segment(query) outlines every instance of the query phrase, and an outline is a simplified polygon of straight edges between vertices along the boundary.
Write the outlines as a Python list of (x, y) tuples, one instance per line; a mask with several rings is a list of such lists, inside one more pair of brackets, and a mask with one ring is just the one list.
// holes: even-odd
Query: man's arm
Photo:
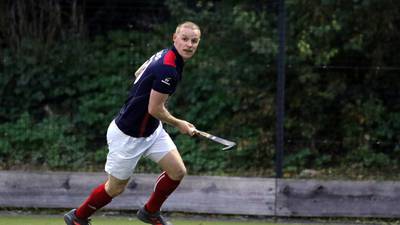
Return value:
[(165, 104), (169, 96), (168, 94), (164, 94), (157, 91), (153, 89), (150, 94), (150, 98), (149, 102), (148, 111), (152, 116), (166, 123), (176, 127), (183, 133), (185, 134), (194, 135), (195, 127), (190, 123), (184, 120), (179, 119), (170, 114), (168, 110), (166, 109)]

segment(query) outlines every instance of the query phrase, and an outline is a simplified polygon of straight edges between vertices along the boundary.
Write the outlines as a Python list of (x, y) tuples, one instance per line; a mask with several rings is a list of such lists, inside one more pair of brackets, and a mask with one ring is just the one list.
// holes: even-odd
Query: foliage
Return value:
[[(202, 30), (201, 44), (195, 57), (186, 63), (183, 80), (167, 106), (174, 115), (192, 122), (200, 129), (238, 141), (237, 151), (226, 153), (220, 151), (218, 146), (201, 139), (194, 139), (182, 135), (174, 128), (166, 126), (177, 145), (191, 173), (218, 173), (271, 175), (275, 154), (275, 104), (276, 56), (278, 49), (276, 3), (260, 1), (185, 1), (170, 0), (166, 2), (170, 14), (169, 21), (149, 26), (152, 32), (138, 31), (130, 32), (113, 30), (90, 38), (62, 35), (50, 45), (35, 37), (20, 39), (18, 51), (14, 51), (10, 46), (0, 53), (3, 57), (0, 67), (0, 108), (1, 164), (25, 163), (45, 164), (51, 168), (67, 168), (75, 165), (74, 158), (96, 166), (104, 162), (106, 153), (105, 134), (107, 126), (123, 102), (132, 81), (132, 73), (154, 52), (171, 44), (171, 35), (177, 23), (189, 19), (199, 24)], [(400, 114), (398, 64), (398, 24), (400, 3), (392, 1), (365, 0), (361, 1), (311, 1), (298, 0), (287, 2), (287, 64), (285, 128), (286, 132), (285, 171), (296, 173), (306, 168), (323, 169), (351, 164), (359, 168), (390, 170), (390, 165), (399, 164), (400, 140)], [(156, 170), (151, 162), (143, 161), (137, 169), (141, 172), (152, 172)]]
[(24, 113), (17, 121), (5, 123), (0, 126), (0, 132), (1, 136), (0, 143), (0, 164), (14, 164), (19, 165), (24, 164), (43, 165), (50, 168), (63, 168), (68, 167), (77, 169), (85, 162), (86, 156), (84, 149), (84, 140), (78, 136), (73, 135), (73, 128), (69, 122), (64, 118), (53, 117), (47, 118), (38, 123), (34, 121), (32, 117), (28, 113)]

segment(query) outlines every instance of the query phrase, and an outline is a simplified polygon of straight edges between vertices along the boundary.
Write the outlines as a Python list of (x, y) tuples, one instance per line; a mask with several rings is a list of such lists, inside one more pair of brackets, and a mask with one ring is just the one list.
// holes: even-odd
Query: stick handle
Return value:
[(206, 132), (195, 129), (194, 131), (196, 135), (197, 134), (198, 134), (207, 138), (210, 138), (212, 135)]
[(206, 137), (210, 137), (211, 135), (203, 131), (196, 130), (196, 134), (197, 133), (201, 135)]

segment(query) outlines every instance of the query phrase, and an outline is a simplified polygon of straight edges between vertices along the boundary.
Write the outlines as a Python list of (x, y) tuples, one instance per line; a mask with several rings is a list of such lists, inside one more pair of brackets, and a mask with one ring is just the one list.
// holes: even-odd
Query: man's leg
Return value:
[(113, 198), (121, 194), (124, 190), (129, 180), (120, 180), (110, 175), (109, 175), (106, 183), (99, 186), (95, 189), (93, 191), (91, 194), (76, 211), (76, 215), (78, 218), (85, 219), (89, 218), (92, 214), (109, 203), (110, 203)]
[(151, 195), (149, 199), (145, 205), (145, 209), (150, 213), (154, 213), (159, 211), (162, 205), (169, 196), (178, 186), (183, 178), (186, 174), (186, 168), (180, 155), (178, 151), (175, 149), (166, 154), (158, 163), (164, 171), (158, 178), (155, 185), (154, 190)]
[(65, 222), (69, 225), (83, 224), (88, 224), (88, 218), (101, 208), (110, 203), (113, 198), (121, 194), (124, 190), (129, 180), (130, 179), (124, 180), (120, 180), (110, 175), (109, 175), (108, 179), (106, 183), (102, 184), (95, 188), (89, 196), (81, 205), (78, 209), (72, 210), (64, 216)]

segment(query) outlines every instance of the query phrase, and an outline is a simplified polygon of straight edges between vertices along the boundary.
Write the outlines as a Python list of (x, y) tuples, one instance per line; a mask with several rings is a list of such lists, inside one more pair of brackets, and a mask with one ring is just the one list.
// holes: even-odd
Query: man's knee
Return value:
[(176, 181), (182, 180), (187, 173), (187, 171), (183, 161), (177, 149), (173, 149), (175, 150), (172, 150), (161, 159), (158, 163), (164, 171), (166, 171), (169, 177), (173, 180), (178, 180)]
[(106, 191), (111, 197), (115, 197), (123, 193), (125, 189), (125, 186), (108, 186), (108, 189), (106, 186)]
[(105, 189), (108, 195), (112, 196), (110, 197), (115, 197), (123, 193), (127, 184), (129, 180), (121, 180), (114, 178), (116, 177), (109, 176), (109, 178), (106, 183), (105, 185)]
[(182, 180), (187, 173), (187, 171), (186, 167), (182, 166), (184, 167), (180, 167), (174, 170), (169, 173), (168, 174), (169, 177), (174, 180)]

